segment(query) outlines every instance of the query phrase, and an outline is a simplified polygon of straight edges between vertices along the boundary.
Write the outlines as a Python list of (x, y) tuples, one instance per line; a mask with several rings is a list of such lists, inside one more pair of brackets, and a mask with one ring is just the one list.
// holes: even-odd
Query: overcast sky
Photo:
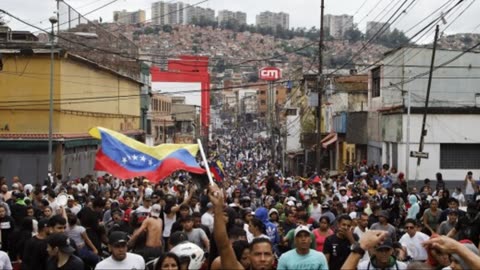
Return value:
[[(223, 9), (247, 12), (247, 23), (255, 23), (255, 15), (266, 10), (277, 12), (283, 11), (290, 14), (290, 27), (319, 27), (320, 7), (320, 0), (208, 0), (198, 6), (212, 8), (217, 12)], [(354, 15), (354, 21), (363, 32), (366, 26), (366, 22), (371, 20), (382, 21), (387, 21), (391, 14), (402, 4), (404, 0), (325, 0), (325, 14), (345, 14)], [(5, 10), (35, 25), (43, 27), (49, 27), (48, 17), (52, 16), (55, 9), (56, 0), (0, 0), (0, 8)], [(480, 15), (480, 1), (470, 0), (465, 0), (446, 17), (447, 24), (441, 26), (442, 32), (446, 27), (445, 34), (472, 32), (480, 34), (480, 20), (476, 16)], [(413, 3), (409, 10), (393, 24), (393, 28), (397, 28), (406, 31), (416, 25), (436, 9), (446, 4), (445, 11), (460, 0), (406, 0), (405, 4), (402, 9)], [(151, 4), (155, 0), (120, 0), (87, 16), (90, 19), (97, 19), (102, 16), (103, 21), (113, 21), (113, 10), (126, 9), (130, 11), (144, 9), (148, 20), (151, 16)], [(113, 0), (65, 0), (82, 14), (86, 13), (112, 1)], [(6, 18), (10, 27), (14, 29), (31, 30), (30, 28), (12, 18)], [(413, 34), (434, 17), (430, 17), (422, 24), (407, 32), (407, 37)], [(182, 2), (194, 5), (203, 0), (185, 0)], [(430, 37), (425, 37), (420, 42), (426, 42)], [(463, 10), (464, 12), (461, 16), (457, 17)], [(165, 2), (175, 2), (170, 0)]]

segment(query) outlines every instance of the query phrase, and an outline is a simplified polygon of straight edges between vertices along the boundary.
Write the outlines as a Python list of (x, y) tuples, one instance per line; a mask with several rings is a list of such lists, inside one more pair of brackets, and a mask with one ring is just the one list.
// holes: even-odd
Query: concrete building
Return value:
[(382, 35), (390, 33), (390, 25), (389, 23), (381, 22), (369, 21), (368, 23), (367, 21), (366, 31), (366, 35), (367, 37), (371, 37), (377, 33), (382, 31)]
[(237, 11), (237, 12), (226, 10), (220, 10), (218, 13), (217, 20), (219, 24), (230, 21), (236, 22), (238, 24), (247, 24), (247, 14), (244, 12)]
[(170, 21), (170, 16), (167, 15), (170, 11), (170, 4), (166, 2), (162, 1), (158, 1), (160, 2), (156, 2), (152, 3), (151, 8), (151, 19), (153, 24), (158, 25), (169, 25), (174, 23)]
[[(477, 79), (480, 75), (480, 69), (474, 67), (480, 66), (480, 54), (476, 52), (463, 53), (462, 51), (446, 50), (436, 50), (435, 66), (443, 65), (434, 71), (430, 95), (423, 152), (429, 153), (428, 159), (422, 159), (420, 167), (416, 166), (417, 158), (409, 158), (410, 151), (418, 151), (420, 138), (432, 50), (427, 48), (406, 47), (388, 52), (381, 63), (370, 71), (368, 101), (369, 114), (368, 119), (368, 163), (388, 163), (404, 172), (408, 180), (434, 178), (436, 172), (442, 173), (445, 180), (464, 180), (467, 171), (472, 171), (476, 178), (480, 173), (480, 134), (477, 130), (480, 119), (480, 96)], [(409, 106), (411, 110), (410, 121), (407, 112)], [(410, 170), (406, 171), (407, 163)]]
[(151, 99), (151, 111), (152, 115), (151, 128), (152, 132), (151, 133), (154, 140), (154, 145), (157, 145), (165, 143), (173, 143), (173, 138), (174, 128), (175, 124), (172, 117), (172, 97), (164, 94), (154, 93)]
[(285, 29), (289, 29), (289, 14), (283, 12), (277, 13), (267, 11), (261, 13), (256, 16), (256, 25), (260, 27), (276, 29), (278, 25), (282, 28)]
[(340, 39), (344, 37), (346, 31), (353, 29), (354, 26), (353, 21), (353, 16), (347, 15), (346, 14), (342, 15), (331, 15), (329, 14), (324, 16), (324, 26), (325, 28), (331, 36), (337, 39)]
[[(141, 81), (107, 67), (100, 62), (93, 61), (60, 47), (54, 47), (53, 101), (53, 171), (65, 175), (69, 174), (72, 179), (95, 173), (93, 166), (99, 141), (91, 137), (88, 132), (92, 127), (101, 126), (123, 133), (143, 141), (144, 132), (140, 130), (141, 124), (140, 95), (142, 85)], [(11, 41), (0, 45), (1, 63), (0, 84), (3, 88), (0, 92), (0, 170), (8, 179), (18, 176), (27, 183), (43, 183), (48, 171), (49, 110), (51, 50), (49, 45), (32, 42), (19, 42)], [(18, 69), (19, 66), (23, 67), (20, 74)]]
[(135, 24), (142, 23), (146, 21), (145, 10), (140, 10), (131, 12), (125, 11), (127, 10), (124, 10), (120, 11), (114, 11), (113, 14), (114, 22), (120, 23), (123, 24)]
[(191, 6), (193, 7), (188, 7), (186, 10), (186, 24), (191, 24), (194, 19), (199, 20), (206, 20), (215, 21), (215, 11), (212, 9), (208, 8), (204, 8), (196, 6)]

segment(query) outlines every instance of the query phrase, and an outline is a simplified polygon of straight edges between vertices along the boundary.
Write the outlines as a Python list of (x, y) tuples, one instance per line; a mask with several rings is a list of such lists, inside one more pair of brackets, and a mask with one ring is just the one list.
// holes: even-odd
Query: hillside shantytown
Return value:
[(480, 134), (476, 129), (480, 120), (480, 30), (474, 15), (480, 12), (474, 1), (423, 2), (414, 0), (390, 1), (301, 1), (297, 3), (205, 0), (201, 1), (63, 1), (6, 0), (0, 7), (0, 269), (30, 270), (189, 269), (359, 269), (480, 269)]

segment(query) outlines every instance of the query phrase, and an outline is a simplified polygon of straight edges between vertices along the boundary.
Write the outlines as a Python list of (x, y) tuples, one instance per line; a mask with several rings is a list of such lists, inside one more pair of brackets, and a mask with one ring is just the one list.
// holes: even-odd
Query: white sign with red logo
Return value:
[(259, 70), (259, 78), (262, 80), (271, 81), (275, 81), (280, 79), (281, 77), (281, 71), (279, 68), (273, 67), (264, 67)]

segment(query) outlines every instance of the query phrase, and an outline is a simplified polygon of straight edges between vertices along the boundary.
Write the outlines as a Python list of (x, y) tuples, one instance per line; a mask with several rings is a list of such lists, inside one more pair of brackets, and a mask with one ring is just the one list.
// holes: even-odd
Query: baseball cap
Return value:
[(161, 210), (161, 206), (158, 204), (154, 204), (152, 207), (150, 214), (153, 217), (159, 217), (160, 215)]
[(393, 243), (391, 239), (389, 238), (386, 239), (380, 244), (376, 247), (376, 250), (383, 249), (392, 249), (393, 247)]
[(182, 231), (179, 231), (172, 233), (169, 240), (171, 245), (174, 246), (175, 246), (181, 243), (182, 242), (188, 241), (188, 237), (186, 233)]
[(47, 243), (53, 248), (58, 247), (61, 252), (64, 253), (68, 254), (72, 254), (76, 251), (75, 250), (70, 244), (70, 240), (65, 234), (61, 233), (53, 233), (47, 237)]
[(109, 236), (109, 244), (113, 245), (122, 244), (124, 243), (125, 245), (128, 241), (128, 236), (125, 232), (119, 231), (113, 231)]
[(38, 230), (40, 230), (44, 228), (48, 227), (48, 219), (43, 218), (39, 220), (37, 226)]
[(295, 229), (294, 234), (294, 235), (296, 238), (298, 234), (303, 231), (310, 233), (310, 231), (308, 227), (304, 225), (300, 225)]
[(388, 211), (384, 210), (382, 212), (381, 210), (379, 216), (380, 216), (384, 217), (388, 219), (389, 218), (389, 214)]

